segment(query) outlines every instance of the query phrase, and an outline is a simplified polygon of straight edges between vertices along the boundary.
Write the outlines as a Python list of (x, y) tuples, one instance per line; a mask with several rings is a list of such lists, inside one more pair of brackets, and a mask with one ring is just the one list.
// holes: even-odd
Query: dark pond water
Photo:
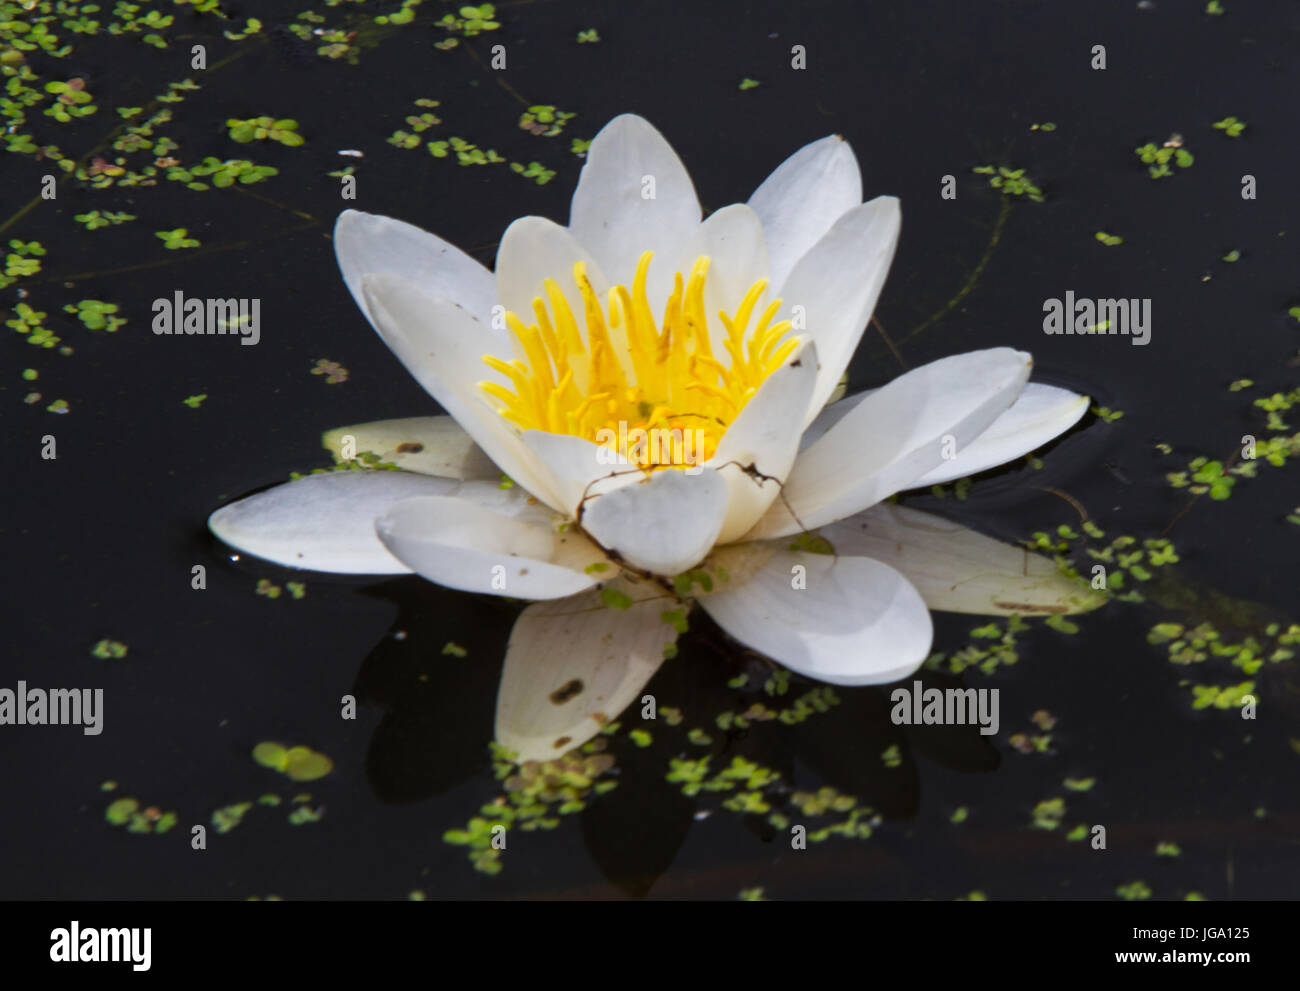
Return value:
[[(7, 320), (26, 301), (73, 353), (33, 346), (7, 328), (0, 395), (7, 476), (0, 526), (7, 569), (0, 685), (102, 687), (105, 730), (1, 726), (0, 896), (14, 898), (223, 898), (734, 897), (760, 887), (767, 898), (988, 899), (1293, 898), (1300, 880), (1300, 684), (1281, 637), (1300, 617), (1299, 407), (1269, 416), (1254, 400), (1300, 388), (1300, 221), (1294, 101), (1300, 14), (1293, 3), (1226, 0), (1222, 16), (1197, 3), (498, 3), (493, 28), (440, 50), (452, 4), (418, 4), (411, 24), (375, 26), (396, 4), (315, 4), (315, 20), (295, 19), (303, 3), (228, 5), (230, 21), (157, 2), (172, 24), (135, 30), (105, 8), (94, 36), (45, 20), (68, 54), (34, 50), (0, 60), (43, 99), (14, 128), (93, 171), (96, 156), (140, 171), (161, 154), (112, 148), (126, 125), (170, 107), (152, 135), (182, 164), (242, 158), (280, 170), (262, 182), (200, 192), (161, 177), (153, 187), (62, 177), (55, 200), (32, 200), (56, 165), (16, 146), (0, 160), (3, 236), (42, 245), (41, 268), (0, 290)], [(1091, 414), (1030, 466), (981, 475), (967, 495), (909, 499), (1011, 543), (1067, 525), (1080, 564), (1118, 537), (1172, 541), (1178, 561), (1148, 568), (1143, 602), (1113, 601), (1066, 632), (1034, 620), (1014, 637), (1018, 663), (933, 680), (1001, 690), (1001, 731), (892, 725), (886, 688), (836, 689), (838, 703), (798, 724), (720, 731), (715, 717), (764, 700), (779, 707), (817, 687), (796, 679), (778, 701), (728, 680), (771, 672), (701, 617), (648, 689), (684, 716), (642, 748), (623, 729), (607, 739), (618, 785), (547, 830), (511, 831), (498, 875), (476, 870), (465, 846), (445, 841), (502, 793), (488, 750), (502, 656), (519, 604), (437, 588), (414, 577), (374, 582), (291, 572), (228, 552), (206, 532), (205, 517), (222, 502), (329, 462), (319, 434), (336, 426), (437, 411), (355, 309), (335, 267), (329, 232), (344, 205), (398, 217), (437, 232), (489, 264), (505, 225), (530, 212), (562, 221), (582, 163), (569, 146), (623, 111), (651, 119), (684, 158), (707, 211), (744, 198), (788, 153), (829, 132), (846, 136), (862, 164), (865, 193), (900, 196), (906, 221), (890, 278), (850, 372), (850, 392), (951, 353), (1006, 344), (1034, 352), (1037, 379), (1088, 393), (1117, 420)], [(670, 760), (708, 755), (714, 772), (738, 756), (781, 774), (767, 796), (790, 816), (791, 794), (829, 787), (854, 800), (871, 837), (831, 836), (797, 852), (769, 817), (724, 809), (725, 791), (688, 797), (667, 777)], [(173, 294), (261, 298), (261, 343), (150, 334), (151, 300)], [(1076, 295), (1151, 299), (1152, 341), (1044, 335), (1043, 300)], [(1197, 457), (1240, 466), (1243, 434), (1292, 451), (1202, 495), (1168, 481)], [(307, 745), (333, 761), (328, 776), (297, 783), (251, 759), (261, 741)], [(556, 174), (542, 186), (498, 164), (465, 168), (422, 147), (454, 135)], [(1212, 632), (1237, 651), (1180, 664), (1148, 636), (1159, 623)], [(63, 123), (43, 114), (46, 82), (82, 79), (98, 113)], [(305, 144), (231, 141), (228, 119), (296, 119)], [(947, 655), (992, 642), (970, 634), (992, 619), (938, 614), (934, 649)], [(1195, 161), (1154, 180), (1133, 149), (1176, 136)], [(410, 150), (388, 143), (421, 98), (438, 100), (438, 123)], [(1196, 688), (1249, 682), (1259, 708), (1195, 707)], [(85, 299), (114, 303), (127, 324), (110, 334), (62, 310)], [(517, 125), (534, 104), (575, 114), (556, 137), (535, 136)], [(1044, 202), (991, 188), (982, 166), (1024, 169)], [(125, 797), (177, 824), (161, 834), (150, 817), (113, 825), (105, 811)], [(34, 26), (51, 3), (0, 3), (6, 20)], [(74, 216), (123, 210), (138, 219), (90, 231)], [(168, 250), (155, 233), (184, 227), (200, 246)], [(344, 204), (334, 171), (354, 166), (358, 200)], [(150, 101), (186, 77), (201, 85), (173, 104)], [(347, 368), (346, 383), (310, 373), (322, 358)], [(343, 694), (359, 699), (356, 720), (338, 718)], [(1105, 826), (1106, 849), (1071, 836)], [(1079, 508), (1106, 534), (1084, 542)], [(192, 44), (207, 46), (208, 69), (190, 68)], [(191, 850), (192, 825), (208, 827), (207, 850)], [(493, 44), (508, 50), (506, 72), (489, 67)], [(791, 69), (791, 46), (806, 46), (807, 69)], [(9, 26), (0, 53), (32, 34)], [(227, 40), (252, 15), (261, 33)], [(57, 438), (57, 460), (40, 457), (45, 435)], [(940, 198), (943, 176), (955, 176), (957, 198)], [(810, 830), (851, 819), (828, 810)], [(193, 566), (206, 567), (206, 589), (191, 588)]]

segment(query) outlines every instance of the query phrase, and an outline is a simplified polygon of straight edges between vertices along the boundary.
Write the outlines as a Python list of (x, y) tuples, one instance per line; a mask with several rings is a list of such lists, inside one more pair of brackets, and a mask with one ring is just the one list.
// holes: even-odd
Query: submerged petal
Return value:
[(823, 527), (819, 532), (839, 555), (863, 556), (879, 560), (898, 570), (917, 588), (929, 609), (985, 615), (1032, 615), (1080, 613), (1094, 609), (1108, 601), (1105, 595), (1092, 591), (1085, 582), (1064, 575), (1052, 560), (996, 540), (947, 519), (884, 502), (851, 517)]
[(499, 743), (516, 752), (520, 761), (551, 759), (588, 741), (633, 702), (661, 664), (666, 646), (676, 642), (676, 629), (660, 617), (670, 603), (658, 590), (619, 582), (616, 588), (634, 601), (625, 609), (606, 606), (599, 591), (589, 590), (567, 599), (530, 605), (517, 620), (510, 639), (497, 702), (496, 737)]

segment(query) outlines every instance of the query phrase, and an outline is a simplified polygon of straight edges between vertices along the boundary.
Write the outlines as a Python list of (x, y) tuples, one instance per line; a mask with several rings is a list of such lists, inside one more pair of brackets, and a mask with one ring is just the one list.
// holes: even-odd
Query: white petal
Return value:
[(520, 486), (510, 486), (503, 488), (499, 481), (474, 480), (461, 483), (448, 495), (503, 516), (550, 529), (564, 521), (565, 517), (540, 502)]
[(1091, 399), (1061, 388), (1029, 382), (1009, 409), (996, 419), (990, 427), (958, 452), (954, 459), (947, 461), (915, 482), (914, 487), (925, 487), (968, 476), (1017, 459), (1042, 446), (1074, 425), (1088, 409)]
[(322, 445), (334, 454), (336, 461), (344, 461), (344, 447), (349, 446), (353, 458), (367, 451), (403, 470), (453, 479), (497, 479), (501, 472), (469, 435), (450, 415), (439, 415), (378, 421), (337, 428), (322, 435)]
[(891, 565), (913, 583), (930, 609), (986, 615), (1076, 613), (1091, 610), (1107, 602), (1106, 596), (1092, 591), (1084, 582), (1063, 575), (1052, 560), (999, 541), (942, 518), (884, 502), (854, 516), (829, 525), (819, 531), (839, 555), (867, 556)]
[(575, 528), (558, 533), (548, 512), (530, 513), (516, 505), (507, 512), (497, 512), (470, 499), (453, 495), (407, 499), (393, 506), (375, 522), (375, 532), (393, 555), (426, 579), (451, 588), (528, 599), (552, 599), (570, 596), (597, 583), (598, 577), (584, 568), (604, 562), (604, 556)]
[[(714, 212), (696, 229), (695, 233), (676, 255), (676, 269), (686, 278), (696, 258), (707, 255), (710, 260), (705, 286), (705, 310), (714, 355), (725, 355), (726, 330), (718, 316), (720, 309), (730, 317), (736, 313), (744, 296), (757, 281), (768, 278), (768, 261), (762, 224), (753, 210), (744, 204), (733, 204)], [(755, 308), (755, 313), (761, 313), (771, 295), (770, 279), (769, 288)], [(662, 311), (655, 312), (656, 320)]]
[[(668, 141), (643, 118), (633, 115), (620, 115), (609, 122), (593, 139), (571, 203), (570, 229), (599, 262), (606, 275), (616, 283), (631, 284), (638, 258), (646, 249), (656, 252), (647, 280), (652, 313), (661, 314), (672, 285), (672, 265), (682, 244), (690, 238), (701, 219), (701, 209), (688, 173)], [(653, 198), (647, 198), (652, 185), (646, 179), (653, 179)]]
[[(806, 426), (831, 396), (855, 349), (874, 309), (884, 283), (897, 243), (901, 221), (898, 199), (882, 196), (849, 210), (835, 222), (827, 233), (798, 261), (777, 294), (784, 300), (782, 318), (798, 313), (793, 308), (802, 307), (808, 335), (816, 341), (822, 366)], [(795, 333), (804, 333), (796, 322)]]
[(366, 274), (391, 274), (416, 285), (429, 295), (448, 299), (467, 310), (490, 329), (490, 311), (496, 300), (492, 273), (480, 263), (446, 241), (413, 225), (386, 217), (347, 209), (337, 219), (333, 238), (336, 257), (346, 284), (354, 299), (373, 325), (375, 321), (362, 294), (361, 279)]
[[(958, 452), (956, 458), (943, 464), (917, 481), (915, 487), (920, 488), (967, 476), (1013, 460), (1031, 452), (1072, 427), (1082, 416), (1090, 404), (1090, 398), (1061, 388), (1029, 381), (1011, 407), (996, 419), (985, 432)], [(800, 443), (801, 451), (823, 436), (870, 394), (879, 390), (869, 389), (832, 403), (825, 407), (804, 433)]]
[(481, 327), (467, 312), (446, 300), (431, 298), (417, 288), (393, 276), (364, 276), (363, 290), (377, 326), (386, 343), (421, 384), (466, 431), (500, 469), (540, 499), (559, 509), (559, 502), (549, 488), (542, 469), (507, 422), (491, 407), (476, 382), (496, 377), (481, 361), (485, 350), (480, 333)]
[(813, 342), (805, 341), (764, 383), (725, 432), (714, 455), (707, 466), (717, 469), (727, 482), (729, 490), (728, 513), (717, 542), (726, 543), (738, 539), (751, 529), (779, 494), (783, 481), (788, 478), (798, 450), (801, 424), (817, 378), (817, 353)]
[[(549, 474), (549, 485), (561, 501), (561, 508), (569, 517), (577, 518), (584, 502), (613, 489), (637, 482), (643, 473), (632, 465), (620, 454), (578, 436), (530, 430), (522, 434), (523, 441)], [(596, 484), (607, 478), (608, 484)]]
[(804, 450), (822, 437), (869, 395), (880, 390), (878, 388), (865, 390), (829, 403), (821, 410), (813, 421), (805, 430), (801, 438), (800, 451)]
[(897, 570), (867, 558), (778, 551), (752, 580), (722, 592), (701, 596), (698, 603), (735, 639), (814, 679), (842, 685), (881, 684), (902, 678), (916, 670), (928, 656), (932, 640), (932, 620), (920, 595)]
[(781, 286), (799, 258), (815, 244), (845, 212), (863, 202), (860, 168), (849, 144), (839, 135), (832, 135), (806, 145), (788, 158), (756, 189), (748, 202), (761, 219), (767, 239), (773, 285)]
[(909, 486), (942, 463), (948, 437), (958, 451), (971, 442), (1014, 402), (1029, 375), (1032, 356), (1005, 347), (947, 357), (913, 370), (864, 398), (820, 439), (799, 454), (783, 494), (749, 535), (753, 539), (788, 535), (803, 529), (812, 529), (856, 513)]
[(500, 304), (518, 316), (526, 326), (536, 323), (532, 300), (539, 298), (546, 302), (548, 315), (555, 321), (544, 290), (544, 279), (555, 279), (580, 327), (585, 327), (584, 302), (575, 282), (573, 270), (576, 262), (585, 262), (587, 275), (598, 298), (603, 301), (609, 288), (604, 272), (593, 256), (569, 230), (545, 218), (530, 216), (517, 219), (506, 229), (499, 246), (496, 262), (496, 286)]
[(208, 526), (215, 535), (233, 548), (286, 566), (326, 572), (365, 574), (399, 574), (411, 570), (390, 554), (374, 534), (374, 520), (395, 504), (416, 496), (440, 495), (454, 489), (456, 481), (403, 472), (362, 470), (313, 474), (263, 491), (219, 509), (209, 516)]
[(703, 559), (715, 542), (727, 514), (728, 486), (717, 471), (702, 467), (695, 469), (657, 471), (644, 478), (585, 502), (579, 519), (584, 529), (614, 558), (661, 576), (678, 575)]
[(826, 401), (826, 405), (828, 406), (837, 402), (844, 398), (847, 392), (848, 374), (846, 370), (839, 378), (833, 391)]
[(588, 591), (568, 599), (530, 605), (517, 620), (510, 638), (497, 703), (496, 740), (517, 753), (520, 761), (552, 759), (588, 741), (635, 700), (663, 661), (665, 647), (676, 640), (675, 628), (660, 617), (669, 604), (650, 589), (618, 583), (623, 592), (641, 600), (624, 610), (605, 606), (598, 591)]

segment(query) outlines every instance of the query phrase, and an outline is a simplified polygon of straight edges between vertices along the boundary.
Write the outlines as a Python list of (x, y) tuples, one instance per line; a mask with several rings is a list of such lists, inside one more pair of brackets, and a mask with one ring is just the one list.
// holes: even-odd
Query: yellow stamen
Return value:
[[(582, 301), (582, 329), (557, 281), (547, 278), (532, 307), (535, 323), (527, 324), (513, 312), (505, 316), (518, 358), (509, 361), (487, 354), (482, 360), (510, 383), (480, 381), (479, 388), (496, 402), (500, 415), (518, 427), (579, 436), (617, 451), (645, 469), (685, 468), (710, 460), (726, 430), (762, 384), (798, 346), (800, 338), (786, 338), (791, 321), (773, 323), (782, 301), (768, 303), (751, 334), (750, 321), (768, 285), (764, 279), (751, 286), (734, 314), (717, 313), (725, 333), (718, 336), (727, 361), (715, 356), (704, 303), (709, 257), (697, 258), (685, 279), (677, 272), (661, 325), (655, 324), (645, 288), (652, 252), (646, 251), (638, 261), (631, 291), (621, 284), (611, 289), (603, 308), (581, 262), (574, 264), (573, 278)], [(657, 434), (648, 442), (638, 440), (640, 431)]]

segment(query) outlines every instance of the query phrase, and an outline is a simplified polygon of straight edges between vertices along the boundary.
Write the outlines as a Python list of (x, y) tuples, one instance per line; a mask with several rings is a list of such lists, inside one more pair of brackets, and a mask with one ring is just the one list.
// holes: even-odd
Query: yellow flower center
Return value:
[(645, 291), (652, 251), (639, 258), (631, 293), (621, 284), (609, 291), (607, 319), (580, 261), (572, 271), (584, 304), (585, 339), (559, 285), (552, 278), (544, 281), (545, 298), (533, 299), (534, 324), (526, 324), (512, 311), (505, 318), (521, 358), (509, 361), (487, 354), (482, 361), (509, 380), (510, 386), (483, 381), (477, 385), (497, 402), (499, 414), (518, 427), (581, 437), (614, 451), (643, 468), (685, 468), (711, 459), (725, 431), (761, 386), (799, 344), (799, 337), (783, 340), (791, 321), (773, 322), (782, 302), (774, 299), (760, 315), (751, 334), (748, 326), (768, 282), (760, 280), (751, 286), (733, 315), (718, 312), (724, 331), (725, 363), (714, 355), (703, 303), (709, 257), (697, 257), (686, 280), (677, 272), (660, 331), (656, 326)]

